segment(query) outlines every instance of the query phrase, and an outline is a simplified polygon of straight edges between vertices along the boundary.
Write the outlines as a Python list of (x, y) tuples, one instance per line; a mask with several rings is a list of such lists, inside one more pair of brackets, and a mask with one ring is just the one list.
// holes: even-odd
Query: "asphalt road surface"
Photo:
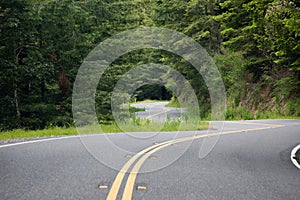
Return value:
[[(0, 199), (6, 200), (69, 199), (141, 199), (204, 200), (208, 199), (229, 200), (253, 199), (262, 200), (298, 200), (300, 196), (300, 170), (293, 165), (290, 158), (291, 150), (300, 143), (300, 121), (292, 120), (266, 120), (262, 121), (253, 121), (215, 122), (217, 129), (205, 131), (172, 133), (129, 133), (70, 137), (18, 144), (0, 145)], [(199, 151), (204, 140), (208, 138), (213, 139), (219, 136), (218, 142), (206, 157), (200, 159)], [(113, 146), (127, 151), (117, 153), (107, 145), (108, 138)], [(119, 172), (120, 168), (131, 173)]]
[(185, 111), (185, 109), (183, 108), (176, 108), (166, 107), (164, 106), (170, 102), (153, 102), (151, 103), (143, 103), (131, 104), (131, 106), (138, 108), (145, 108), (145, 112), (138, 112), (136, 113), (136, 117), (158, 121), (167, 121), (169, 117), (169, 120), (176, 120), (180, 118), (181, 116)]

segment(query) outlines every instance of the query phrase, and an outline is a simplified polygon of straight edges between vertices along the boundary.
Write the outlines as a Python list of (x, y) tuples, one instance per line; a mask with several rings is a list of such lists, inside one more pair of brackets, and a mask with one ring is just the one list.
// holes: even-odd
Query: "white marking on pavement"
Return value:
[(41, 139), (28, 141), (15, 143), (8, 144), (4, 145), (0, 145), (0, 148), (2, 148), (14, 146), (26, 144), (30, 144), (34, 143), (43, 142), (57, 140), (59, 140), (73, 138), (77, 138), (80, 136), (76, 135), (74, 136), (69, 136), (54, 138)]
[(290, 157), (293, 164), (299, 169), (300, 169), (300, 167), (299, 163), (293, 158), (296, 157), (296, 153), (300, 148), (300, 144), (294, 148), (291, 152), (291, 157)]

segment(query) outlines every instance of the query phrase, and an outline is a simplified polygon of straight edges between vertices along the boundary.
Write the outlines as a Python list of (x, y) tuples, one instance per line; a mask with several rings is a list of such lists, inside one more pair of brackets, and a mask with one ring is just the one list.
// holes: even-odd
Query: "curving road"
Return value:
[(179, 119), (181, 115), (185, 112), (185, 109), (184, 108), (180, 108), (164, 107), (170, 102), (153, 102), (151, 103), (141, 103), (131, 104), (131, 106), (138, 108), (145, 108), (145, 112), (138, 112), (136, 113), (136, 117), (140, 118), (149, 119), (157, 121), (167, 121), (169, 117), (169, 120), (175, 120)]
[[(221, 129), (204, 131), (172, 133), (144, 133), (96, 135), (50, 139), (44, 141), (5, 145), (0, 146), (0, 197), (4, 200), (28, 199), (32, 200), (39, 199), (121, 199), (176, 199), (180, 200), (185, 199), (193, 200), (206, 199), (246, 199), (295, 200), (300, 198), (300, 170), (293, 165), (290, 159), (291, 150), (300, 143), (300, 121), (292, 120), (265, 120), (263, 121), (252, 121), (214, 122), (214, 126)], [(97, 144), (96, 150), (101, 151), (107, 160), (112, 162), (118, 168), (124, 168), (128, 164), (128, 172), (136, 169), (139, 173), (122, 173), (103, 164), (97, 159), (97, 155), (88, 153), (93, 152), (91, 144)], [(217, 133), (221, 135), (214, 149), (203, 159), (199, 159), (199, 149), (204, 139), (217, 137)], [(106, 137), (117, 146), (127, 150), (132, 153), (114, 154), (104, 143)], [(184, 149), (182, 155), (172, 163), (164, 163), (167, 159)], [(165, 164), (160, 170), (148, 172), (161, 164)], [(187, 143), (191, 142), (189, 148), (185, 149)], [(148, 148), (150, 148), (141, 154), (136, 154)], [(176, 135), (177, 140), (173, 140)]]

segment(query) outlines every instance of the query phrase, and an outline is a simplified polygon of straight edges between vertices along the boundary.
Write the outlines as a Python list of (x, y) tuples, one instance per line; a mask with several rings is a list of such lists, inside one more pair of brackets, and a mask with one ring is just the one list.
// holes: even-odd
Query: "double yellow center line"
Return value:
[(145, 161), (154, 153), (160, 150), (173, 144), (199, 139), (203, 138), (229, 134), (245, 132), (255, 131), (281, 127), (285, 125), (265, 124), (258, 123), (252, 122), (237, 122), (231, 121), (226, 123), (235, 123), (253, 125), (260, 125), (265, 127), (258, 128), (235, 130), (223, 132), (219, 132), (188, 137), (176, 139), (153, 145), (139, 152), (132, 157), (122, 168), (117, 175), (109, 193), (106, 200), (116, 200), (120, 189), (121, 184), (126, 174), (135, 161), (136, 162), (129, 174), (124, 190), (122, 197), (122, 200), (131, 200), (134, 188), (135, 180), (139, 170)]

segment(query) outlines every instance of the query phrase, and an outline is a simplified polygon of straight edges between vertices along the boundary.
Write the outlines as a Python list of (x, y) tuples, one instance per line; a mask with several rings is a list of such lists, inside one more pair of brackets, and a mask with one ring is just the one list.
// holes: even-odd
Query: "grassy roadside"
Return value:
[[(227, 108), (226, 116), (226, 120), (230, 121), (233, 120), (263, 120), (270, 119), (295, 120), (300, 120), (300, 117), (294, 116), (290, 116), (277, 113), (279, 112), (273, 111), (258, 112), (255, 114), (242, 107), (237, 107), (233, 108), (229, 107), (230, 108)], [(176, 100), (172, 99), (166, 106), (166, 107), (177, 108), (181, 108), (179, 102)], [(203, 117), (202, 119), (207, 121), (211, 121), (210, 116), (206, 117)]]
[[(136, 121), (125, 124), (123, 124), (125, 131), (136, 132), (150, 132), (155, 131), (168, 132), (181, 130), (182, 131), (204, 130), (209, 128), (209, 123), (202, 121), (195, 125), (191, 126), (184, 122), (180, 123), (180, 121), (160, 122), (154, 122), (147, 120), (137, 119)], [(6, 131), (0, 132), (0, 140), (5, 140), (21, 138), (28, 138), (48, 136), (61, 136), (76, 135), (77, 131), (75, 127), (64, 128), (62, 127), (52, 127), (47, 129), (41, 130), (28, 130), (18, 129), (10, 131)], [(114, 133), (123, 132), (115, 122), (110, 124), (102, 124), (101, 127), (103, 133)], [(158, 127), (162, 127), (159, 129), (158, 131)]]
[(165, 107), (180, 108), (181, 108), (181, 107), (178, 101), (176, 101), (178, 100), (172, 97), (172, 99), (170, 101)]
[(129, 109), (130, 114), (131, 113), (140, 112), (144, 112), (145, 110), (145, 108), (138, 108), (130, 106)]
[(134, 102), (129, 103), (132, 104), (138, 104), (151, 103), (162, 102), (166, 102), (169, 100), (152, 100), (146, 99), (146, 100)]
[[(226, 120), (255, 120), (276, 119), (285, 119), (283, 120), (289, 119), (293, 120), (294, 119), (300, 119), (300, 116), (289, 116), (288, 114), (280, 113), (280, 112), (276, 110), (262, 111), (250, 111), (244, 107), (239, 106), (237, 107), (232, 107), (228, 106), (226, 112)], [(171, 101), (165, 106), (168, 107), (177, 108), (181, 108), (180, 104), (176, 98), (172, 97)], [(211, 120), (209, 115), (204, 115), (201, 119), (209, 121)], [(200, 108), (201, 111), (201, 109), (207, 111), (205, 108)]]
[(10, 131), (6, 131), (0, 132), (0, 140), (4, 140), (22, 138), (31, 138), (35, 137), (52, 136), (60, 136), (75, 135), (77, 134), (76, 129), (75, 127), (66, 128), (60, 127), (51, 127), (51, 128), (40, 130), (30, 130), (18, 129)]
[[(196, 124), (195, 123), (191, 126), (183, 121), (180, 125), (179, 121), (171, 121), (163, 123), (164, 122), (152, 122), (148, 120), (136, 119), (136, 121), (127, 124), (123, 124), (125, 131), (136, 132), (154, 132), (158, 131), (165, 132), (178, 131), (180, 126), (180, 130), (183, 131), (204, 130), (209, 128), (209, 121), (201, 121)], [(51, 128), (40, 130), (30, 130), (18, 129), (10, 131), (4, 131), (0, 132), (0, 140), (5, 140), (21, 138), (29, 138), (49, 136), (63, 136), (76, 135), (77, 131), (75, 127), (71, 127), (67, 128), (63, 127), (51, 127)], [(101, 127), (103, 133), (115, 133), (124, 132), (115, 122), (110, 124), (102, 124)], [(300, 118), (290, 117), (279, 117), (273, 119), (289, 120), (300, 120)], [(162, 127), (162, 128), (158, 130), (158, 127)], [(95, 131), (91, 133), (96, 133)], [(272, 119), (274, 118), (267, 118)]]

